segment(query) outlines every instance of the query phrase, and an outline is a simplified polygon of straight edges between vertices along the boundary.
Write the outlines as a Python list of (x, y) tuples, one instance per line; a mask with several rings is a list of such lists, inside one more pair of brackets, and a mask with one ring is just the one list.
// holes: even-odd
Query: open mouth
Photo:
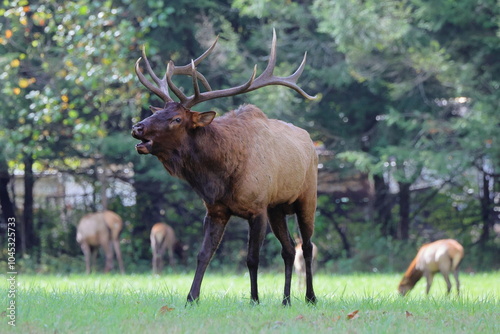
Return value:
[(141, 141), (141, 143), (136, 144), (136, 151), (140, 154), (149, 154), (152, 152), (153, 140), (144, 138), (143, 126), (138, 125), (134, 125), (131, 134), (133, 137)]
[(137, 152), (140, 154), (149, 154), (152, 152), (152, 148), (153, 142), (152, 140), (141, 139), (142, 142), (137, 144), (136, 145), (135, 147)]

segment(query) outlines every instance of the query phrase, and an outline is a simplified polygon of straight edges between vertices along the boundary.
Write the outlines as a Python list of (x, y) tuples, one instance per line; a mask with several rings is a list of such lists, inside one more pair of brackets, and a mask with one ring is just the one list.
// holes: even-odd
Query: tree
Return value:
[[(480, 68), (484, 68), (483, 60), (491, 67), (491, 55), (497, 51), (498, 43), (491, 43), (498, 28), (494, 13), (498, 12), (493, 1), (486, 2), (468, 1), (458, 4), (452, 3), (417, 1), (368, 2), (364, 1), (338, 1), (316, 0), (314, 4), (315, 14), (319, 20), (319, 31), (326, 33), (334, 38), (340, 51), (345, 53), (350, 71), (357, 80), (366, 84), (370, 92), (379, 96), (383, 102), (375, 120), (369, 120), (374, 126), (364, 135), (369, 145), (342, 156), (360, 164), (364, 163), (379, 182), (386, 171), (382, 166), (394, 164), (395, 169), (391, 173), (399, 185), (399, 219), (397, 231), (400, 238), (407, 239), (410, 220), (410, 191), (415, 183), (431, 177), (448, 183), (471, 164), (462, 160), (465, 156), (459, 153), (464, 142), (481, 142), (457, 129), (457, 124), (468, 123), (463, 116), (455, 113), (457, 109), (467, 107), (462, 103), (453, 103), (471, 83), (479, 83), (472, 79)], [(484, 43), (481, 54), (470, 66), (470, 50), (478, 46), (477, 37), (483, 34), (489, 43)], [(381, 198), (387, 193), (386, 188), (378, 186), (379, 210), (387, 210)], [(480, 80), (488, 85), (495, 85), (495, 80), (490, 80), (497, 69), (491, 68), (487, 80)], [(487, 101), (483, 95), (471, 109)], [(464, 99), (474, 96), (471, 89)], [(446, 102), (454, 107), (443, 107)], [(472, 24), (473, 30), (466, 34)], [(379, 217), (385, 216), (381, 211)]]
[(23, 0), (8, 2), (2, 13), (1, 25), (5, 34), (1, 41), (2, 55), (0, 62), (5, 69), (2, 92), (3, 111), (1, 119), (3, 135), (8, 139), (10, 158), (24, 168), (25, 190), (24, 211), (20, 238), (23, 242), (23, 252), (37, 244), (33, 219), (33, 186), (35, 181), (33, 169), (42, 170), (49, 168), (67, 169), (70, 161), (96, 158), (95, 146), (106, 134), (109, 128), (131, 124), (128, 112), (141, 102), (130, 98), (132, 70), (119, 60), (127, 57), (130, 48), (135, 48), (134, 40), (136, 31), (131, 22), (122, 16), (123, 10), (113, 9), (110, 1), (94, 2), (82, 1), (58, 4), (52, 1), (40, 1), (30, 5)]

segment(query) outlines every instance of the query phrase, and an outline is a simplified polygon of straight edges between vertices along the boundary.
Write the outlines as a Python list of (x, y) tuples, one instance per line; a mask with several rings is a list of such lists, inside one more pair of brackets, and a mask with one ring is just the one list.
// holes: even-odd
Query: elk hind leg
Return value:
[(447, 293), (449, 296), (449, 294), (451, 290), (451, 284), (449, 276), (449, 274), (446, 270), (445, 272), (442, 272), (442, 274), (446, 283), (447, 287)]
[(313, 271), (312, 267), (313, 263), (313, 247), (311, 239), (314, 229), (314, 219), (316, 204), (316, 196), (310, 196), (305, 200), (296, 204), (297, 208), (297, 220), (302, 240), (302, 248), (304, 257), (306, 273), (306, 302), (313, 304), (315, 304), (317, 300), (313, 288)]
[(285, 212), (279, 206), (268, 210), (270, 224), (273, 232), (281, 244), (282, 248), (281, 254), (285, 265), (285, 278), (284, 295), (282, 303), (285, 307), (290, 305), (290, 298), (291, 282), (293, 267), (295, 256), (295, 244), (289, 233), (287, 225)]
[(452, 260), (450, 257), (449, 261), (443, 260), (444, 261), (440, 262), (439, 269), (441, 273), (442, 274), (447, 286), (447, 294), (449, 295), (452, 286), (450, 281), (449, 274), (451, 270), (452, 266)]
[(91, 248), (88, 243), (84, 242), (81, 245), (82, 252), (84, 253), (84, 257), (86, 266), (86, 273), (89, 274), (91, 273), (91, 264), (92, 252)]
[[(158, 252), (158, 260), (157, 267), (160, 272), (163, 270), (164, 266), (164, 257), (167, 250), (166, 241), (167, 240), (163, 239), (160, 244)], [(171, 264), (170, 262), (169, 260), (169, 264)], [(169, 255), (170, 257), (170, 252)]]
[(460, 284), (459, 277), (458, 268), (455, 268), (455, 269), (453, 273), (455, 280), (456, 283), (457, 295), (461, 294), (460, 293)]
[(157, 268), (157, 247), (158, 247), (155, 239), (153, 235), (150, 239), (151, 241), (152, 259), (152, 270), (153, 274), (157, 274), (158, 273)]
[(120, 240), (116, 239), (112, 241), (113, 243), (114, 251), (116, 255), (117, 260), (121, 274), (123, 274), (125, 273), (123, 261), (120, 246), (119, 241)]
[(111, 244), (111, 241), (110, 241), (103, 244), (102, 245), (102, 246), (104, 250), (106, 260), (105, 261), (105, 272), (108, 272), (112, 270), (114, 265), (113, 262), (113, 256), (114, 258), (113, 252), (113, 248)]
[(428, 271), (426, 271), (425, 274), (426, 279), (427, 283), (426, 290), (426, 294), (428, 295), (433, 281), (434, 275), (435, 274)]
[(158, 274), (157, 265), (157, 255), (155, 250), (153, 248), (152, 261), (152, 270), (153, 274)]

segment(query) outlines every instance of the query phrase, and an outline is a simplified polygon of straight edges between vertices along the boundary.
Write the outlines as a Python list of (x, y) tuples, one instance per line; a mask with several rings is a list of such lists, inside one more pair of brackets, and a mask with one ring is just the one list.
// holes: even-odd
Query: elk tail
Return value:
[(166, 238), (162, 238), (156, 234), (154, 236), (155, 246), (156, 252), (160, 252), (159, 251), (162, 247), (163, 243), (164, 243)]

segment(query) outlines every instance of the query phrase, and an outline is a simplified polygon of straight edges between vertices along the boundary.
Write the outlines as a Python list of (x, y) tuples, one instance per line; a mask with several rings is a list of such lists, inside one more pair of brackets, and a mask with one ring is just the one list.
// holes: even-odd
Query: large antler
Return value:
[[(203, 75), (197, 71), (192, 71), (192, 64), (184, 65), (186, 66), (175, 67), (172, 61), (168, 63), (166, 72), (162, 79), (158, 78), (152, 69), (145, 52), (145, 46), (142, 51), (142, 56), (136, 62), (135, 67), (135, 71), (141, 83), (152, 92), (162, 99), (165, 103), (174, 101), (169, 94), (168, 89), (169, 87), (180, 100), (182, 104), (189, 99), (171, 82), (171, 76), (176, 74), (189, 75), (195, 75), (195, 78), (200, 79), (207, 90), (211, 90), (209, 83)], [(202, 55), (192, 62), (195, 66), (198, 64), (212, 52), (218, 40), (218, 36), (210, 48), (205, 51)], [(143, 58), (145, 61), (147, 71), (157, 86), (156, 86), (148, 80), (140, 70), (139, 65)]]
[[(276, 33), (273, 28), (273, 36), (271, 50), (267, 66), (263, 73), (256, 78), (257, 65), (254, 66), (253, 72), (249, 80), (245, 83), (239, 86), (221, 90), (212, 91), (205, 77), (196, 70), (196, 66), (206, 57), (211, 53), (217, 43), (217, 39), (210, 48), (190, 64), (178, 67), (174, 65), (173, 60), (168, 63), (167, 70), (162, 80), (157, 77), (152, 70), (143, 49), (143, 57), (146, 63), (146, 69), (157, 85), (157, 87), (147, 80), (139, 69), (139, 63), (141, 59), (140, 57), (136, 63), (136, 72), (141, 82), (150, 90), (166, 102), (174, 101), (170, 97), (168, 91), (169, 87), (179, 99), (182, 105), (188, 108), (205, 101), (222, 97), (232, 96), (245, 93), (270, 85), (282, 85), (293, 89), (309, 100), (317, 98), (308, 94), (301, 88), (297, 85), (297, 81), (303, 71), (306, 62), (307, 52), (304, 55), (304, 57), (298, 69), (291, 75), (287, 77), (278, 77), (273, 74), (276, 62)], [(171, 81), (172, 76), (177, 74), (188, 75), (192, 76), (193, 80), (194, 94), (188, 97)], [(200, 92), (198, 81), (199, 79), (208, 91)]]

